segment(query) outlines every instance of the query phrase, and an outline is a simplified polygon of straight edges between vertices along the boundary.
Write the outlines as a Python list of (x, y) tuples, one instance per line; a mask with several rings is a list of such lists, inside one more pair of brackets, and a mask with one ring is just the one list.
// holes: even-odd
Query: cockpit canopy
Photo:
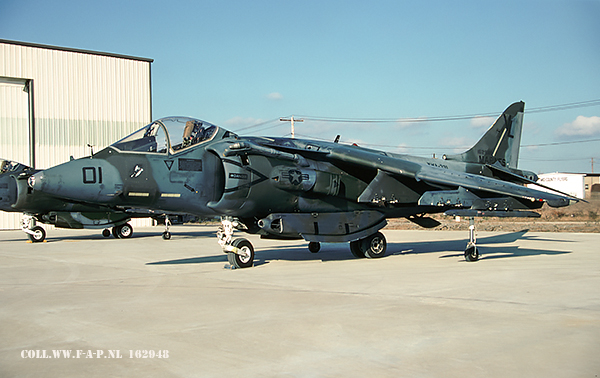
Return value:
[(148, 152), (163, 153), (176, 153), (182, 150), (195, 145), (212, 139), (216, 135), (219, 128), (207, 122), (187, 117), (167, 117), (155, 121), (113, 144), (112, 147), (124, 151)]
[(8, 172), (14, 172), (22, 170), (28, 168), (28, 167), (24, 165), (17, 162), (6, 160), (0, 159), (0, 175), (1, 175)]

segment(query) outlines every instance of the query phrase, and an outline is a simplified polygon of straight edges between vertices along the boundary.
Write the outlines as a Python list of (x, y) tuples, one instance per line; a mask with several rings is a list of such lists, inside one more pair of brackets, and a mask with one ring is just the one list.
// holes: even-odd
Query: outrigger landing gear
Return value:
[(475, 224), (474, 217), (469, 217), (469, 241), (464, 252), (465, 260), (471, 262), (478, 261), (479, 257), (479, 253), (477, 249), (476, 243), (475, 228)]
[(217, 232), (218, 242), (221, 246), (224, 252), (228, 254), (228, 260), (232, 268), (247, 268), (253, 266), (254, 254), (254, 250), (252, 244), (247, 239), (239, 238), (232, 240), (234, 229), (240, 226), (239, 222), (231, 217), (221, 217), (221, 226)]
[(165, 215), (165, 230), (162, 234), (162, 238), (165, 240), (169, 240), (171, 239), (171, 235), (170, 230), (171, 222), (168, 215)]
[(28, 234), (30, 241), (34, 243), (38, 242), (42, 242), (45, 240), (46, 234), (45, 230), (41, 227), (35, 225), (35, 218), (30, 215), (23, 215), (21, 226), (22, 230), (23, 231)]

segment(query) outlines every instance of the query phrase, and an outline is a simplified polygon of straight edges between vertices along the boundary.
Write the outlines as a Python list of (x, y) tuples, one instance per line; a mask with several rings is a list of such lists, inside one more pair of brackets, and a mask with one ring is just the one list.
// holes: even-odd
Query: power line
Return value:
[[(483, 118), (496, 117), (502, 112), (492, 112), (490, 113), (482, 113), (463, 115), (426, 117), (400, 118), (350, 118), (328, 117), (306, 116), (298, 116), (307, 121), (339, 123), (411, 123), (434, 122), (452, 121), (465, 120), (477, 118)], [(600, 106), (600, 99), (546, 106), (525, 109), (525, 113), (537, 113), (566, 110), (596, 106)], [(255, 132), (271, 129), (280, 126), (279, 117), (237, 129), (236, 132), (253, 130)], [(598, 139), (591, 140), (550, 143), (546, 144), (524, 145), (521, 147), (528, 147), (580, 143), (600, 140)], [(437, 147), (409, 147), (415, 149), (432, 149)], [(363, 144), (365, 145), (395, 148), (394, 146)]]
[[(236, 130), (237, 132), (244, 131), (262, 126), (266, 125), (270, 123), (277, 122), (275, 121), (279, 122), (279, 117), (277, 118), (265, 121), (251, 125), (244, 127), (241, 128)], [(275, 125), (278, 126), (279, 126), (279, 124)]]
[[(494, 112), (492, 113), (482, 113), (462, 115), (425, 117), (399, 118), (349, 118), (339, 117), (301, 116), (303, 119), (318, 122), (347, 123), (408, 123), (431, 122), (451, 121), (464, 120), (476, 118), (483, 118), (496, 117), (502, 112)], [(600, 99), (586, 101), (539, 107), (526, 109), (524, 113), (538, 113), (596, 106), (600, 106)]]
[(534, 147), (545, 146), (558, 145), (573, 144), (591, 142), (600, 141), (600, 137), (596, 139), (579, 140), (575, 141), (568, 141), (549, 143), (537, 144), (525, 145), (521, 145), (521, 147)]

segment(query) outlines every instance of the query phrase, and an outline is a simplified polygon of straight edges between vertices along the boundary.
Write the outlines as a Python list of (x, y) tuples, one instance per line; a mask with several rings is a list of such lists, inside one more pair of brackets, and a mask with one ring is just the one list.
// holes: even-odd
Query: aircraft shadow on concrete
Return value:
[[(513, 243), (518, 240), (551, 241), (557, 243), (572, 243), (569, 240), (551, 239), (535, 236), (524, 235), (529, 231), (527, 230), (476, 238), (477, 245), (480, 255), (480, 260), (545, 255), (559, 255), (573, 253), (570, 251), (565, 251), (529, 248), (524, 248), (514, 245), (504, 245), (509, 243)], [(440, 258), (455, 258), (464, 256), (464, 251), (467, 241), (466, 239), (458, 239), (456, 240), (447, 240), (405, 243), (394, 243), (392, 250), (388, 244), (388, 255), (397, 255), (435, 253), (445, 251), (458, 251), (454, 253), (440, 256)], [(398, 249), (394, 249), (397, 245)]]
[[(122, 240), (114, 238), (111, 234), (108, 238), (102, 235), (102, 230), (98, 230), (98, 233), (92, 234), (87, 233), (87, 234), (63, 236), (50, 235), (46, 239), (47, 242), (51, 242), (87, 240)], [(173, 238), (181, 239), (185, 239), (203, 237), (215, 237), (215, 231), (193, 231), (191, 232), (181, 232), (173, 233)], [(150, 231), (136, 232), (134, 229), (134, 235), (128, 240), (152, 238), (157, 238), (158, 240), (162, 240), (162, 229), (157, 229), (157, 231), (149, 232)], [(0, 243), (5, 242), (24, 242), (29, 240), (26, 234), (23, 233), (22, 237), (0, 240)]]
[[(351, 253), (347, 243), (322, 244), (321, 250), (317, 253), (310, 253), (307, 248), (307, 243), (299, 240), (297, 244), (276, 245), (269, 248), (256, 250), (254, 266), (266, 265), (271, 261), (281, 260), (290, 261), (320, 261), (324, 262), (333, 261), (355, 260)], [(521, 240), (548, 241), (559, 243), (571, 243), (571, 241), (558, 239), (548, 239), (536, 236), (526, 236), (527, 230), (522, 231), (477, 238), (477, 245), (480, 252), (480, 260), (489, 260), (493, 259), (545, 255), (559, 255), (573, 253), (569, 251), (563, 251), (542, 249), (524, 248), (512, 245), (502, 245)], [(388, 243), (386, 257), (398, 255), (437, 253), (447, 251), (457, 251), (438, 258), (462, 258), (467, 241), (466, 239), (429, 241), (417, 242), (400, 242)], [(195, 264), (218, 262), (227, 262), (227, 255), (219, 255), (152, 262), (146, 265)]]

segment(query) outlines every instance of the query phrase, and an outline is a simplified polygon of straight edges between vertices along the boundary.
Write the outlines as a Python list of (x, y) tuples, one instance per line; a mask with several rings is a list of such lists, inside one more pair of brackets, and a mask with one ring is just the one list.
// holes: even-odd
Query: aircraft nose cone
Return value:
[(28, 184), (32, 189), (61, 198), (86, 202), (103, 203), (109, 202), (113, 199), (118, 188), (122, 188), (123, 184), (117, 169), (104, 159), (93, 159), (85, 158), (68, 162), (45, 170), (37, 173), (29, 177)]

